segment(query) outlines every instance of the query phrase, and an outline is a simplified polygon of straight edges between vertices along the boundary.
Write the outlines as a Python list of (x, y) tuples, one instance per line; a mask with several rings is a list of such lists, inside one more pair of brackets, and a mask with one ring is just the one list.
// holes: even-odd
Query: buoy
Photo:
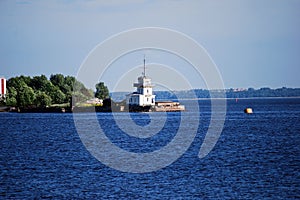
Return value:
[(247, 114), (252, 114), (253, 112), (252, 108), (247, 108), (243, 110), (245, 111), (244, 112)]

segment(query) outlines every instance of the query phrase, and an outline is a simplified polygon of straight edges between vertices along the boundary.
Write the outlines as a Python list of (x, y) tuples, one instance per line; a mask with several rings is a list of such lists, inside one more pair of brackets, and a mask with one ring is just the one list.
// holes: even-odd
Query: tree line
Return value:
[(264, 87), (259, 89), (249, 88), (247, 90), (239, 91), (235, 91), (232, 89), (228, 89), (226, 92), (227, 98), (244, 98), (263, 97), (299, 97), (300, 95), (300, 88), (288, 88), (284, 87), (275, 89), (273, 89), (266, 87)]
[(7, 80), (7, 91), (6, 104), (7, 106), (22, 107), (28, 107), (32, 106), (37, 107), (46, 107), (51, 105), (60, 104), (64, 104), (68, 106), (72, 106), (72, 97), (76, 97), (76, 102), (84, 101), (91, 98), (96, 97), (103, 99), (109, 98), (109, 93), (108, 89), (103, 82), (96, 84), (96, 93), (91, 89), (87, 89), (84, 84), (77, 80), (72, 76), (65, 76), (61, 74), (55, 74), (51, 75), (49, 79), (44, 75), (29, 77), (31, 76), (23, 76), (23, 75), (11, 78)]
[[(237, 91), (233, 89), (226, 89), (225, 92), (226, 98), (245, 98), (266, 97), (300, 97), (300, 88), (288, 88), (284, 87), (275, 89), (273, 89), (266, 87), (265, 87), (258, 89), (250, 88), (238, 91)], [(211, 94), (213, 93), (215, 98), (216, 97), (224, 97), (221, 92), (217, 90), (197, 89), (191, 89), (193, 90), (173, 91), (174, 92), (166, 91), (153, 91), (156, 96), (156, 100), (177, 99), (177, 97), (184, 98), (189, 98), (193, 97), (200, 98), (211, 98)]]

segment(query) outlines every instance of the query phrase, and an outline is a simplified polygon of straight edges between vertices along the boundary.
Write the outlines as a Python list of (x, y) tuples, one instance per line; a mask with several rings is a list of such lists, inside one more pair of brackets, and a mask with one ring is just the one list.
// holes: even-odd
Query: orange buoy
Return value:
[(252, 108), (247, 108), (243, 110), (245, 111), (244, 112), (247, 114), (252, 114), (253, 112)]

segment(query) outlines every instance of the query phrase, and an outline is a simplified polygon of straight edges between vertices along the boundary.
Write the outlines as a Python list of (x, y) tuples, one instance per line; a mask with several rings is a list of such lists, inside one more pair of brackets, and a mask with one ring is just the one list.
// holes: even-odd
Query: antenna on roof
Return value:
[(144, 56), (144, 74), (143, 72), (144, 76), (146, 76), (146, 72), (145, 59), (145, 53)]

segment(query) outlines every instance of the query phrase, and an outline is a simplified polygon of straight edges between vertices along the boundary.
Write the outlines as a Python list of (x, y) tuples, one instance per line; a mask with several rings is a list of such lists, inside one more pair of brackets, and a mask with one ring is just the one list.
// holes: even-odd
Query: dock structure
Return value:
[(162, 102), (156, 102), (155, 107), (155, 111), (160, 112), (170, 112), (185, 111), (185, 107), (184, 105), (180, 105), (180, 103), (178, 102), (168, 101), (164, 101)]

